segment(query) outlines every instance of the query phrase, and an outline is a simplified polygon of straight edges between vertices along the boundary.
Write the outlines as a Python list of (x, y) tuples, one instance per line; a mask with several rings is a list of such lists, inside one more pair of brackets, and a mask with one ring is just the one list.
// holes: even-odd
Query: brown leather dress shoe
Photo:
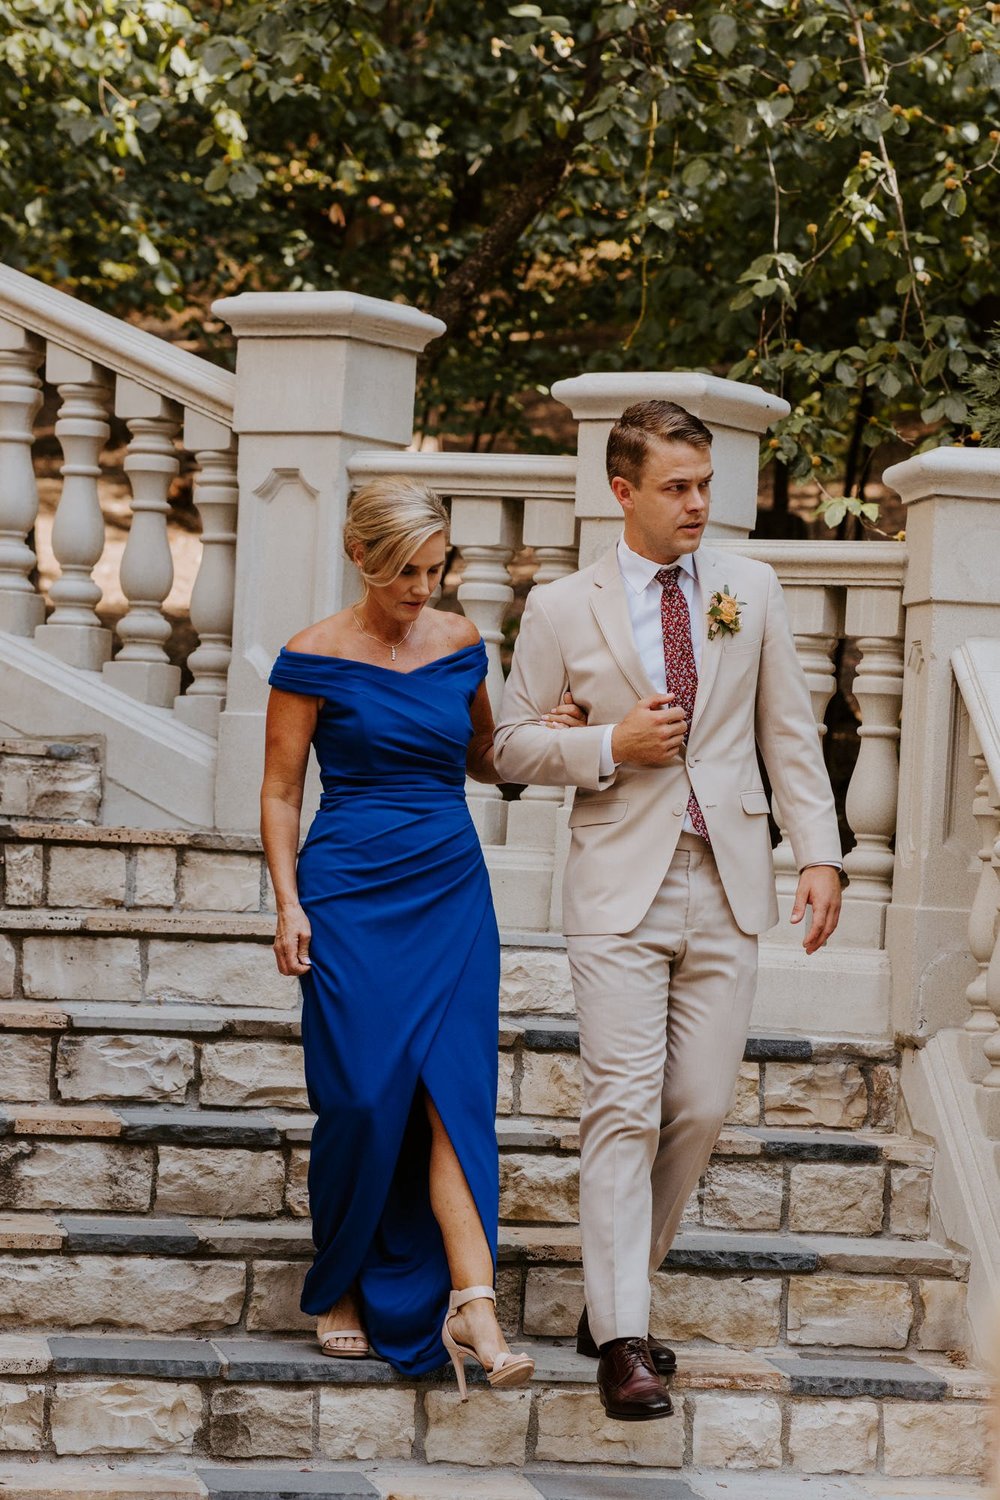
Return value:
[[(659, 1375), (667, 1379), (676, 1372), (677, 1360), (675, 1352), (667, 1345), (652, 1337), (647, 1337), (647, 1342), (654, 1367)], [(585, 1306), (578, 1325), (576, 1349), (579, 1354), (595, 1359), (599, 1358), (600, 1351), (590, 1331), (588, 1313)]]
[(639, 1338), (624, 1338), (611, 1341), (601, 1347), (597, 1375), (598, 1391), (606, 1414), (613, 1419), (628, 1421), (653, 1420), (670, 1416), (673, 1411), (670, 1397), (653, 1365), (646, 1340)]

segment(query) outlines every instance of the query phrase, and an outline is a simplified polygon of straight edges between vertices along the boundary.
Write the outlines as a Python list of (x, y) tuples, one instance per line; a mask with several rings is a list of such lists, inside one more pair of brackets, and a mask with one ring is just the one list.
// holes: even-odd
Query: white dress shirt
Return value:
[[(655, 577), (663, 565), (634, 552), (621, 537), (617, 545), (617, 560), (623, 581), (635, 643), (645, 672), (650, 682), (658, 692), (667, 693), (661, 605), (663, 589)], [(696, 667), (700, 671), (704, 634), (700, 591), (694, 554), (685, 554), (677, 560), (679, 586), (687, 604), (690, 618), (692, 645)], [(603, 778), (612, 775), (616, 765), (611, 750), (611, 741), (615, 725), (608, 725), (602, 745), (600, 773)], [(693, 833), (697, 832), (686, 813), (682, 830)]]
[[(623, 535), (617, 543), (617, 559), (625, 590), (634, 639), (644, 670), (650, 682), (658, 692), (667, 692), (661, 609), (662, 587), (655, 577), (663, 565), (635, 553), (626, 543)], [(692, 646), (697, 670), (700, 674), (705, 628), (700, 586), (698, 581), (696, 554), (683, 554), (677, 561), (679, 585), (687, 604), (690, 618)], [(603, 779), (612, 776), (617, 766), (612, 754), (611, 743), (615, 725), (608, 725), (602, 743), (600, 774)], [(697, 833), (686, 813), (682, 827), (684, 832)]]

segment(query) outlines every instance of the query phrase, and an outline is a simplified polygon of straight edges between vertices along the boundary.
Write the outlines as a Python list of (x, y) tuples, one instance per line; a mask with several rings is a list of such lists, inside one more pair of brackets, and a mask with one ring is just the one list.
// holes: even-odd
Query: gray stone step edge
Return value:
[[(0, 1001), (0, 1030), (20, 1032), (155, 1032), (166, 1035), (199, 1035), (209, 1038), (235, 1037), (299, 1041), (302, 1033), (298, 1011), (292, 1013), (271, 1008), (254, 1009), (165, 1001), (159, 1004), (71, 1001)], [(834, 1060), (899, 1063), (900, 1053), (891, 1042), (831, 1036), (818, 1039), (788, 1035), (750, 1035), (743, 1054), (746, 1062), (816, 1062)], [(577, 1022), (569, 1018), (503, 1013), (500, 1018), (500, 1048), (508, 1049), (519, 1045), (532, 1050), (576, 1053), (579, 1049)]]
[[(313, 1257), (311, 1230), (308, 1220), (292, 1220), (278, 1226), (272, 1221), (231, 1221), (66, 1214), (0, 1215), (0, 1254), (135, 1255), (193, 1258), (215, 1257), (289, 1260)], [(969, 1273), (968, 1255), (932, 1242), (873, 1237), (691, 1229), (681, 1231), (662, 1265), (669, 1270), (787, 1274), (839, 1273), (931, 1277), (965, 1280)], [(581, 1261), (578, 1232), (501, 1228), (498, 1261), (504, 1266), (577, 1265)], [(17, 1225), (23, 1223), (18, 1244)]]
[[(778, 1274), (831, 1271), (966, 1278), (969, 1264), (968, 1255), (931, 1242), (825, 1234), (765, 1234), (753, 1231), (682, 1230), (663, 1264), (667, 1269), (770, 1272)], [(272, 1221), (218, 1221), (65, 1214), (57, 1213), (45, 1219), (36, 1214), (24, 1214), (24, 1240), (49, 1240), (45, 1243), (7, 1246), (34, 1254), (47, 1250), (63, 1254), (149, 1254), (172, 1257), (247, 1256), (269, 1259), (311, 1258), (313, 1251), (309, 1221), (293, 1220), (278, 1226)], [(579, 1233), (543, 1229), (528, 1233), (502, 1227), (498, 1258), (503, 1265), (579, 1264)], [(0, 1246), (6, 1229), (20, 1216), (0, 1214)], [(46, 1221), (54, 1227), (49, 1232), (40, 1227)]]
[[(98, 1139), (110, 1143), (154, 1143), (200, 1147), (276, 1148), (285, 1143), (302, 1146), (310, 1141), (314, 1117), (306, 1111), (201, 1109), (182, 1106), (24, 1104), (0, 1105), (0, 1137), (51, 1138), (67, 1140)], [(874, 1131), (797, 1130), (766, 1126), (726, 1126), (719, 1138), (714, 1155), (855, 1163), (887, 1161), (907, 1165), (932, 1165), (933, 1147), (906, 1137)], [(576, 1152), (579, 1135), (572, 1121), (555, 1118), (499, 1116), (495, 1125), (500, 1150)]]
[[(418, 1378), (398, 1376), (387, 1363), (375, 1358), (347, 1361), (322, 1356), (313, 1338), (236, 1336), (230, 1337), (127, 1338), (50, 1333), (42, 1336), (0, 1336), (0, 1366), (5, 1378), (108, 1375), (223, 1381), (227, 1383), (303, 1383), (319, 1385), (427, 1387), (455, 1383), (449, 1366)], [(915, 1359), (898, 1353), (885, 1356), (814, 1349), (801, 1353), (786, 1350), (757, 1353), (706, 1346), (681, 1345), (674, 1390), (769, 1391), (779, 1395), (852, 1398), (861, 1396), (926, 1401), (949, 1399), (984, 1400), (990, 1395), (990, 1381), (983, 1372), (954, 1365), (946, 1359)], [(577, 1354), (570, 1342), (520, 1338), (517, 1345), (531, 1353), (537, 1364), (533, 1387), (593, 1385), (596, 1363)]]

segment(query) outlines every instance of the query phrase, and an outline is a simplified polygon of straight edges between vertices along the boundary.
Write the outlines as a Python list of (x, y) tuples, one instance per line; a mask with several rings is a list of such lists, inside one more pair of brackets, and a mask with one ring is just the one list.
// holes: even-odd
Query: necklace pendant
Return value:
[(392, 645), (390, 648), (391, 652), (391, 660), (394, 662), (396, 659), (396, 646)]

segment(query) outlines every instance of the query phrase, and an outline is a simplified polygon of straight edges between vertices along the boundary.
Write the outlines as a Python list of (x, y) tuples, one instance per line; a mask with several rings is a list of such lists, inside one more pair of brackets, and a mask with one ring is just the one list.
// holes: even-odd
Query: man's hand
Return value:
[(841, 906), (840, 872), (832, 865), (815, 865), (801, 871), (790, 921), (795, 925), (803, 919), (807, 906), (812, 906), (812, 917), (808, 932), (803, 941), (803, 946), (807, 954), (812, 954), (825, 945), (837, 927)]
[(664, 766), (677, 758), (683, 746), (688, 726), (682, 708), (673, 706), (674, 694), (665, 694), (641, 700), (636, 706), (614, 729), (611, 741), (611, 752), (616, 763), (626, 762), (639, 765)]

